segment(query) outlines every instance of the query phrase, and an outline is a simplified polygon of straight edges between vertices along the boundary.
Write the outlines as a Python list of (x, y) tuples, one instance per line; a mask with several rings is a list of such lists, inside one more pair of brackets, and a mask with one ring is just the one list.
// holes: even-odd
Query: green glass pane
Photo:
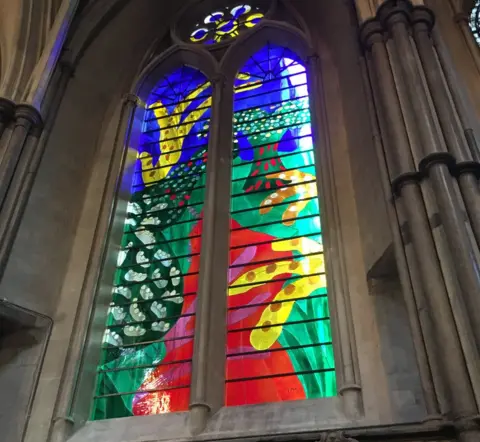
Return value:
[(230, 255), (228, 302), (226, 385), (226, 405), (236, 405), (326, 397), (336, 394), (335, 370), (327, 292), (321, 223), (306, 71), (296, 55), (286, 49), (269, 44), (246, 63), (235, 83), (233, 157), (232, 162)]
[(113, 285), (97, 379), (97, 385), (91, 419), (101, 419), (187, 410), (191, 375), (191, 364), (201, 241), (203, 208), (205, 192), (207, 152), (212, 86), (200, 72), (188, 67), (183, 67), (159, 80), (149, 97), (141, 134), (136, 146), (137, 158), (134, 166), (132, 182), (121, 184), (131, 190)]

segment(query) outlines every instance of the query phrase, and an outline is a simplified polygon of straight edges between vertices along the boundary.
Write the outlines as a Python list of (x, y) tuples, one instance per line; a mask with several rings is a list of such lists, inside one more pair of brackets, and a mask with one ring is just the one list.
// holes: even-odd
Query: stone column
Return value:
[(209, 415), (223, 405), (225, 385), (226, 335), (226, 318), (228, 278), (228, 264), (229, 244), (228, 239), (230, 224), (230, 198), (231, 154), (233, 122), (233, 79), (227, 79), (220, 75), (213, 80), (212, 121), (218, 121), (211, 129), (208, 151), (207, 170), (207, 178), (201, 252), (200, 277), (197, 299), (196, 320), (190, 405), (190, 431), (195, 435), (203, 431), (206, 425)]
[[(463, 212), (463, 203), (456, 188), (456, 182), (450, 171), (455, 169), (456, 159), (446, 146), (458, 134), (452, 127), (453, 116), (444, 109), (443, 125), (438, 121), (436, 113), (431, 108), (430, 97), (440, 91), (427, 88), (434, 85), (432, 71), (430, 81), (424, 82), (424, 73), (418, 63), (415, 45), (410, 36), (412, 15), (415, 10), (425, 12), (425, 8), (413, 8), (409, 1), (386, 1), (379, 10), (376, 18), (368, 21), (362, 25), (361, 37), (369, 60), (369, 73), (378, 97), (376, 110), (377, 118), (384, 126), (383, 140), (384, 153), (379, 162), (386, 162), (395, 205), (404, 218), (403, 245), (405, 249), (411, 248), (412, 252), (407, 254), (407, 265), (413, 285), (417, 312), (409, 310), (413, 324), (419, 319), (428, 359), (439, 401), (439, 408), (432, 403), (430, 413), (436, 408), (454, 422), (461, 441), (472, 442), (480, 437), (480, 433), (475, 423), (478, 409), (472, 384), (476, 375), (469, 363), (475, 351), (473, 326), (480, 324), (477, 315), (479, 308), (467, 318), (465, 305), (473, 306), (473, 296), (478, 297), (480, 283), (476, 275), (473, 248), (479, 246), (470, 242)], [(447, 261), (440, 263), (439, 256), (441, 250), (433, 233), (433, 220), (429, 219), (425, 199), (425, 189), (432, 193), (449, 248)], [(455, 293), (449, 293), (451, 280), (455, 281)], [(439, 104), (442, 98), (431, 98)], [(384, 40), (386, 36), (388, 40), (388, 51)], [(427, 50), (422, 48), (422, 54), (426, 55)], [(417, 354), (421, 354), (422, 349), (417, 349)], [(431, 323), (433, 334), (429, 329)]]
[(26, 104), (17, 104), (15, 108), (13, 120), (10, 124), (11, 130), (11, 135), (4, 145), (4, 151), (0, 163), (0, 208), (2, 207), (15, 170), (27, 139), (30, 135), (34, 133), (38, 134), (42, 126), (42, 118), (37, 109), (30, 105)]
[(47, 139), (54, 121), (54, 118), (72, 72), (70, 65), (61, 63), (52, 83), (52, 94), (47, 95), (44, 105), (45, 112), (47, 116), (47, 123), (45, 128), (38, 125), (30, 130), (18, 159), (2, 208), (0, 212), (0, 279), (5, 268), (15, 236), (25, 209), (44, 150)]
[[(386, 132), (385, 121), (378, 121), (375, 112), (375, 106), (378, 102), (378, 93), (368, 74), (367, 64), (365, 58), (361, 57), (362, 72), (366, 91), (372, 90), (373, 96), (367, 98), (369, 115), (372, 132), (372, 138), (378, 158), (382, 160), (379, 164), (380, 175), (384, 190), (384, 197), (387, 202), (388, 214), (391, 227), (397, 268), (402, 288), (409, 319), (422, 388), (427, 412), (431, 420), (440, 419), (439, 403), (435, 389), (432, 370), (425, 342), (433, 342), (431, 321), (428, 315), (421, 318), (418, 311), (414, 288), (419, 286), (418, 279), (409, 272), (408, 257), (402, 241), (400, 226), (403, 222), (395, 201), (391, 197), (391, 190), (388, 172), (384, 159), (384, 146), (382, 142), (382, 134), (386, 139)], [(417, 290), (416, 296), (421, 306), (425, 304), (422, 290)]]
[[(445, 215), (445, 226), (454, 258), (458, 263), (458, 277), (464, 293), (467, 305), (477, 313), (480, 313), (480, 302), (477, 297), (480, 290), (480, 283), (477, 273), (477, 264), (471, 256), (470, 247), (478, 247), (480, 243), (480, 194), (477, 180), (480, 173), (480, 165), (474, 158), (462, 131), (459, 118), (453, 106), (446, 88), (441, 69), (430, 34), (434, 24), (434, 17), (432, 11), (427, 8), (417, 7), (412, 12), (413, 34), (434, 105), (447, 147), (447, 151), (451, 158), (444, 157), (451, 165), (450, 170), (457, 178), (467, 213), (477, 244), (470, 245), (468, 235), (463, 218), (463, 209), (461, 201), (455, 206), (455, 200), (448, 202), (450, 210), (459, 215), (456, 219), (457, 226), (450, 226), (449, 220), (453, 217)], [(448, 172), (438, 187), (439, 196), (448, 194), (444, 186), (455, 181)], [(473, 325), (480, 325), (480, 314), (472, 314)], [(477, 343), (480, 343), (480, 327), (474, 327), (477, 332)], [(462, 251), (465, 256), (459, 256)], [(466, 284), (471, 279), (470, 285)]]

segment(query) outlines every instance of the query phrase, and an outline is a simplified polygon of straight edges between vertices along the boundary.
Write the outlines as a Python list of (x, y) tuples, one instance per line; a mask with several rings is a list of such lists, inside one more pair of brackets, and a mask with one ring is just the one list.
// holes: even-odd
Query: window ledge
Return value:
[(188, 413), (172, 413), (162, 415), (131, 417), (88, 422), (70, 438), (69, 442), (101, 441), (106, 442), (146, 442), (200, 440), (212, 440), (269, 436), (280, 434), (313, 432), (325, 430), (378, 424), (378, 422), (352, 421), (346, 418), (342, 410), (342, 401), (339, 397), (312, 400), (298, 401), (237, 407), (224, 407), (212, 416), (205, 431), (195, 438), (190, 434), (188, 424)]

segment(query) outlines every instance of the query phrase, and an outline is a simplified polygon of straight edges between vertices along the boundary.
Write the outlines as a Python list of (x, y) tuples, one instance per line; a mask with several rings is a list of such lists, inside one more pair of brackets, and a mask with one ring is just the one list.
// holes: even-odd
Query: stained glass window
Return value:
[(480, 45), (480, 0), (477, 0), (474, 7), (473, 8), (470, 15), (470, 21), (469, 23), (473, 34), (478, 44)]
[(234, 137), (231, 194), (231, 217), (227, 336), (226, 405), (230, 406), (331, 396), (336, 394), (336, 386), (319, 206), (306, 70), (297, 56), (289, 50), (269, 45), (249, 59), (240, 72), (236, 81), (234, 108)]
[(131, 184), (131, 195), (116, 270), (113, 290), (104, 337), (101, 362), (98, 368), (97, 383), (92, 419), (100, 419), (188, 410), (201, 236), (211, 98), (211, 85), (201, 73), (189, 67), (182, 67), (159, 81), (148, 100)]
[(227, 41), (236, 37), (243, 31), (250, 29), (257, 25), (264, 16), (263, 12), (257, 7), (253, 7), (248, 4), (238, 4), (231, 7), (226, 7), (212, 12), (204, 18), (203, 22), (196, 25), (190, 36), (190, 41), (196, 43), (202, 43), (208, 45)]

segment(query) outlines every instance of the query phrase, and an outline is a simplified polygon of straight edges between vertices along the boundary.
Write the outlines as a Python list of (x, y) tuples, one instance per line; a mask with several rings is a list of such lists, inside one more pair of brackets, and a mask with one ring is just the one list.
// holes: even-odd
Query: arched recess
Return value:
[[(99, 372), (92, 419), (163, 413), (167, 411), (184, 411), (188, 410), (193, 341), (202, 231), (209, 125), (212, 102), (212, 79), (216, 70), (215, 61), (198, 50), (174, 46), (152, 61), (138, 77), (131, 90), (138, 106), (125, 114), (118, 130), (127, 130), (124, 142), (118, 146), (123, 165), (120, 178), (110, 177), (117, 182), (108, 236), (87, 347), (84, 356), (84, 366), (73, 402), (79, 413), (87, 418), (87, 397), (92, 395), (96, 375), (92, 368), (98, 364)], [(169, 375), (173, 382), (167, 387), (155, 386), (149, 375), (155, 365), (162, 374), (163, 383)], [(180, 386), (175, 384), (177, 377), (184, 383)], [(102, 331), (106, 317), (107, 332)], [(149, 394), (136, 394), (145, 390)]]
[(228, 78), (235, 78), (236, 74), (248, 59), (253, 54), (259, 51), (269, 42), (276, 45), (287, 48), (295, 53), (301, 58), (305, 60), (313, 54), (312, 46), (304, 33), (292, 26), (285, 23), (281, 23), (267, 20), (263, 20), (255, 29), (253, 33), (248, 33), (237, 38), (227, 51), (221, 62), (220, 68), (220, 72)]

